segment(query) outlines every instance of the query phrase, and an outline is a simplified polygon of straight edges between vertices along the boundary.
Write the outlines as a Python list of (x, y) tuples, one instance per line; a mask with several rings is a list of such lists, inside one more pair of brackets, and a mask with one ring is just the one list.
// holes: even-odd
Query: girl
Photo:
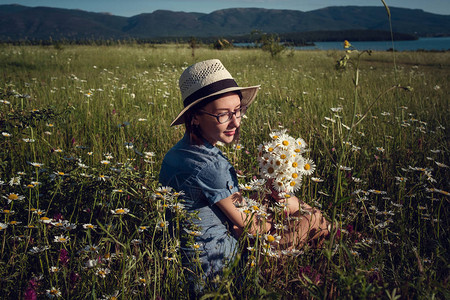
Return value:
[[(201, 234), (195, 238), (201, 266), (208, 279), (220, 272), (226, 262), (232, 260), (238, 247), (238, 238), (247, 225), (249, 233), (269, 233), (273, 229), (270, 222), (263, 222), (256, 218), (250, 219), (234, 205), (242, 200), (235, 170), (221, 151), (214, 146), (219, 142), (229, 144), (238, 139), (242, 117), (257, 95), (260, 86), (240, 87), (218, 59), (212, 59), (194, 64), (186, 69), (180, 77), (179, 84), (184, 108), (170, 125), (185, 124), (185, 136), (167, 153), (163, 161), (159, 177), (160, 184), (185, 192), (184, 205), (188, 212), (198, 211), (197, 225), (201, 227)], [(326, 233), (327, 225), (320, 212), (314, 210), (294, 197), (287, 199), (279, 199), (276, 193), (271, 193), (276, 201), (285, 202), (288, 214), (293, 217), (298, 217), (294, 228), (290, 228), (283, 236), (282, 243), (293, 246), (306, 242), (311, 236), (315, 239)], [(311, 212), (307, 215), (300, 214), (300, 208)], [(189, 252), (188, 248), (182, 246), (183, 250)]]

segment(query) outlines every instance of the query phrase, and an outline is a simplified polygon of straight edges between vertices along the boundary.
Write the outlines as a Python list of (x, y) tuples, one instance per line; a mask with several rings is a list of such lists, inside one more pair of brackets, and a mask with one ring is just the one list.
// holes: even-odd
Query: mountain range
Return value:
[[(356, 30), (389, 31), (388, 15), (384, 7), (356, 6), (335, 6), (306, 12), (294, 10), (287, 10), (252, 8), (235, 8), (219, 10), (209, 13), (194, 13), (160, 10), (129, 17), (116, 16), (106, 13), (96, 13), (79, 10), (44, 7), (30, 7), (19, 5), (0, 5), (0, 41), (45, 40), (120, 39), (130, 38), (141, 39), (185, 37), (221, 37), (247, 35), (256, 30), (267, 33), (290, 33)], [(416, 36), (450, 36), (450, 15), (442, 15), (430, 13), (417, 9), (410, 9), (391, 7), (390, 11), (392, 18), (393, 31)]]

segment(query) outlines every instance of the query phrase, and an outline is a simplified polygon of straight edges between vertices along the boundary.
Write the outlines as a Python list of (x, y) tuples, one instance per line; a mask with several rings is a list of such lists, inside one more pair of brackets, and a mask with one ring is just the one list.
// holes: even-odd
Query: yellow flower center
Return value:
[(164, 222), (160, 222), (159, 226), (161, 227), (165, 227), (165, 223)]
[(312, 167), (308, 164), (305, 164), (304, 169), (306, 170), (308, 170)]
[(8, 197), (9, 200), (17, 200), (19, 198), (17, 194), (12, 193), (12, 195), (11, 193)]
[(285, 140), (281, 143), (285, 146), (288, 146), (289, 144), (290, 143), (286, 140)]
[(291, 187), (295, 186), (297, 184), (293, 181), (291, 181), (290, 184)]
[(292, 176), (293, 178), (297, 178), (298, 176), (298, 174), (297, 173), (293, 173)]
[(273, 152), (274, 150), (274, 148), (273, 147), (269, 147), (268, 150), (268, 152)]
[(62, 175), (61, 176), (66, 174), (63, 172), (58, 172), (58, 175)]
[(275, 135), (274, 134), (273, 139), (276, 139), (280, 136)]
[(117, 208), (116, 213), (121, 214), (125, 213), (125, 210), (123, 209), (118, 209)]
[(267, 238), (266, 238), (269, 243), (274, 242), (275, 241), (275, 237), (271, 235), (268, 235)]
[(279, 157), (282, 159), (286, 159), (287, 156), (284, 154), (283, 154)]
[(298, 163), (297, 162), (293, 162), (292, 165), (292, 167), (296, 168), (298, 165)]
[(252, 206), (253, 211), (254, 210), (257, 210), (258, 212), (259, 208), (260, 207), (258, 207), (254, 205), (255, 206)]
[(269, 167), (267, 171), (269, 174), (275, 173), (274, 172), (274, 168), (273, 167)]

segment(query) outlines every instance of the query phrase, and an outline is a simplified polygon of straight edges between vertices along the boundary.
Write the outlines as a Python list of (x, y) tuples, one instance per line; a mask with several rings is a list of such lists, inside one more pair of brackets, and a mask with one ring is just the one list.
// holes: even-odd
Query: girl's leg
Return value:
[(323, 216), (320, 210), (316, 209), (301, 201), (296, 197), (291, 197), (283, 201), (286, 201), (287, 213), (290, 218), (287, 232), (284, 232), (282, 242), (286, 245), (290, 244), (294, 246), (300, 247), (307, 243), (314, 247), (320, 247), (325, 239), (329, 234), (328, 227), (328, 222)]

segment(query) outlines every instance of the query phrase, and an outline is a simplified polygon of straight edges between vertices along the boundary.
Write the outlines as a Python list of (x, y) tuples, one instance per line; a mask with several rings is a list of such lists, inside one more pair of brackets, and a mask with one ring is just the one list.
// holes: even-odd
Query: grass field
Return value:
[[(313, 206), (320, 207), (329, 219), (340, 225), (323, 250), (299, 249), (269, 257), (259, 248), (250, 250), (252, 259), (238, 261), (225, 271), (223, 277), (205, 288), (205, 298), (287, 298), (448, 299), (449, 262), (449, 124), (450, 52), (396, 52), (351, 53), (345, 69), (337, 70), (334, 65), (347, 53), (343, 51), (287, 51), (275, 58), (258, 49), (213, 50), (206, 48), (196, 49), (194, 58), (187, 45), (64, 46), (60, 48), (50, 47), (0, 45), (0, 187), (2, 211), (0, 223), (0, 294), (6, 299), (52, 296), (77, 299), (187, 298), (187, 272), (181, 264), (178, 241), (191, 217), (184, 212), (177, 196), (157, 188), (158, 173), (163, 156), (184, 133), (183, 127), (168, 127), (181, 108), (177, 82), (183, 69), (194, 62), (211, 58), (219, 58), (241, 86), (261, 84), (260, 92), (242, 124), (240, 147), (223, 148), (245, 183), (258, 176), (257, 146), (268, 139), (270, 131), (285, 129), (294, 137), (303, 137), (309, 145), (309, 156), (317, 163), (313, 177), (306, 178), (297, 196)], [(169, 208), (177, 216), (172, 220), (164, 219)]]

